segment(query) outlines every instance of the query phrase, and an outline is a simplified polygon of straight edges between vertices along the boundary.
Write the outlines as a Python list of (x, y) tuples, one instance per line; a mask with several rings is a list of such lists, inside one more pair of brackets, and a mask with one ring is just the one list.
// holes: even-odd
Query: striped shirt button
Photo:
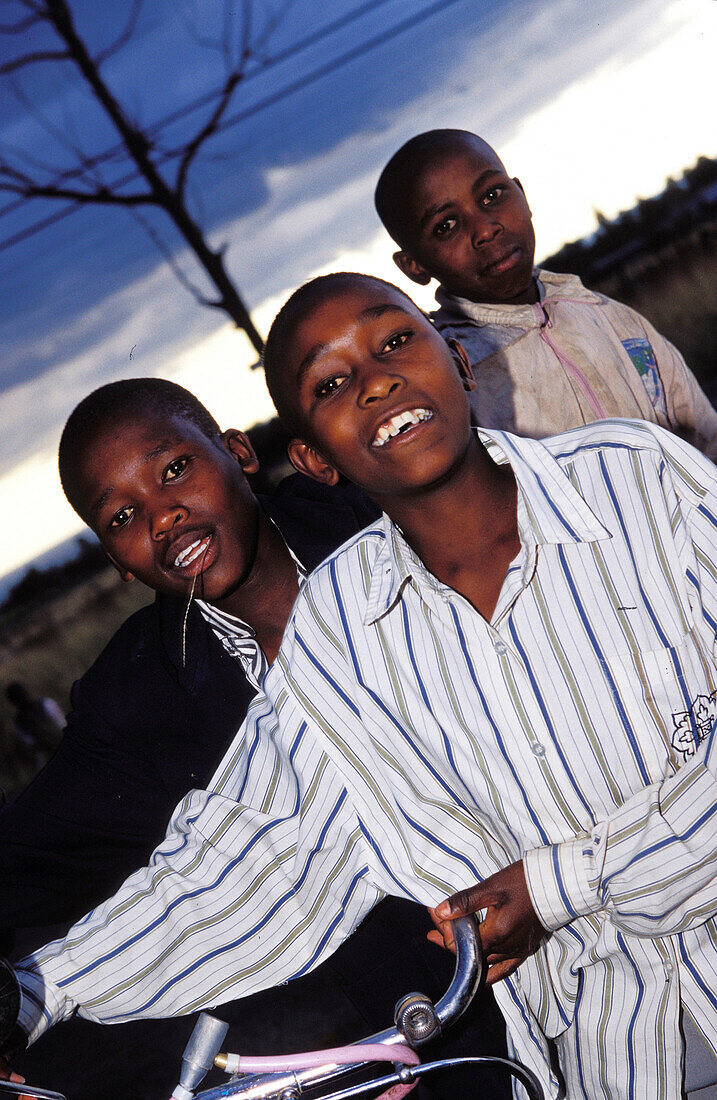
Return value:
[(504, 656), (507, 652), (507, 647), (505, 643), (499, 639), (494, 640), (494, 650), (498, 656)]
[(536, 742), (531, 745), (531, 751), (533, 755), (539, 758), (545, 756), (545, 747), (542, 743)]

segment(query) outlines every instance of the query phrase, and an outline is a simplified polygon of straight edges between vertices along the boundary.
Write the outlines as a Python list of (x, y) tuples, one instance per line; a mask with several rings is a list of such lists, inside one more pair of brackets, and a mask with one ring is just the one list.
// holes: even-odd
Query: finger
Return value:
[(429, 932), (427, 935), (428, 940), (444, 950), (446, 950), (455, 955), (456, 951), (455, 944), (452, 938), (448, 941), (442, 936), (440, 932), (436, 931), (437, 932)]
[(427, 938), (430, 942), (444, 950), (450, 950), (443, 937), (438, 931), (427, 933)]
[(449, 950), (453, 950), (454, 938), (453, 929), (451, 921), (441, 920), (437, 917), (436, 911), (429, 909), (429, 913), (435, 925), (436, 930), (440, 933), (443, 941), (443, 945)]
[(521, 957), (504, 960), (488, 968), (486, 975), (486, 985), (492, 985), (503, 980), (518, 969), (524, 959), (521, 955)]
[(22, 1079), (17, 1077), (11, 1070), (9, 1063), (5, 1058), (0, 1057), (0, 1080), (4, 1080), (17, 1081), (22, 1084)]
[(439, 920), (448, 920), (471, 914), (481, 907), (482, 895), (480, 885), (457, 892), (441, 902), (436, 908), (436, 915)]

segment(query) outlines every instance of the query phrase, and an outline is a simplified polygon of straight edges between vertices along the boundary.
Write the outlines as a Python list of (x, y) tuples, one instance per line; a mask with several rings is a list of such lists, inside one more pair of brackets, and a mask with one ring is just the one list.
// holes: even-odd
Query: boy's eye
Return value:
[(391, 336), (386, 340), (381, 349), (382, 354), (397, 350), (405, 345), (409, 341), (412, 334), (410, 331), (402, 331)]
[(318, 383), (315, 389), (316, 397), (322, 397), (329, 396), (334, 393), (346, 382), (346, 376), (333, 376)]
[(112, 517), (109, 524), (110, 527), (119, 528), (124, 527), (132, 517), (133, 513), (133, 509), (130, 507), (124, 507), (116, 512)]
[(487, 205), (499, 199), (503, 193), (504, 189), (502, 185), (494, 185), (485, 192), (483, 196), (483, 203)]
[(457, 224), (457, 219), (453, 217), (445, 217), (435, 224), (433, 228), (433, 234), (438, 237), (443, 237), (451, 233)]
[(189, 463), (189, 457), (182, 456), (169, 463), (163, 474), (163, 480), (166, 481), (178, 478), (186, 469)]

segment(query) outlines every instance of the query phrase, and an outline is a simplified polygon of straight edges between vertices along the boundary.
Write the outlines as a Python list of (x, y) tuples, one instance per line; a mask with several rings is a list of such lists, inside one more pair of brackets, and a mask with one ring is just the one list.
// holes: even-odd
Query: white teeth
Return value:
[(194, 541), (178, 554), (174, 562), (174, 568), (180, 568), (185, 567), (192, 563), (206, 548), (208, 544), (208, 537)]
[(384, 445), (388, 439), (392, 438), (398, 434), (407, 426), (411, 426), (430, 419), (433, 414), (428, 410), (420, 408), (412, 410), (407, 410), (391, 418), (379, 427), (372, 445), (377, 448)]

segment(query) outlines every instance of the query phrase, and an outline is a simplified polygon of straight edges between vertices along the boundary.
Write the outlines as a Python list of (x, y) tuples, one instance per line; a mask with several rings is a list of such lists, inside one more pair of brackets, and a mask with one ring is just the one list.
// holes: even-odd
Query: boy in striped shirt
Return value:
[(347, 475), (381, 506), (385, 516), (342, 547), (312, 574), (299, 597), (278, 656), (245, 725), (207, 790), (185, 798), (151, 864), (59, 942), (26, 959), (18, 971), (24, 994), (19, 1023), (31, 1039), (74, 1010), (105, 1021), (211, 1005), (299, 975), (330, 954), (381, 897), (390, 893), (435, 907), (437, 939), (450, 940), (449, 919), (479, 909), (489, 973), (517, 1054), (539, 1076), (548, 1097), (584, 1100), (712, 1098), (717, 1042), (717, 829), (715, 722), (717, 715), (717, 472), (713, 464), (666, 430), (637, 421), (598, 422), (542, 442), (470, 427), (470, 367), (460, 346), (449, 347), (405, 294), (379, 280), (347, 273), (316, 280), (293, 295), (274, 323), (266, 348), (267, 380), (292, 438), (293, 464), (328, 485)]

